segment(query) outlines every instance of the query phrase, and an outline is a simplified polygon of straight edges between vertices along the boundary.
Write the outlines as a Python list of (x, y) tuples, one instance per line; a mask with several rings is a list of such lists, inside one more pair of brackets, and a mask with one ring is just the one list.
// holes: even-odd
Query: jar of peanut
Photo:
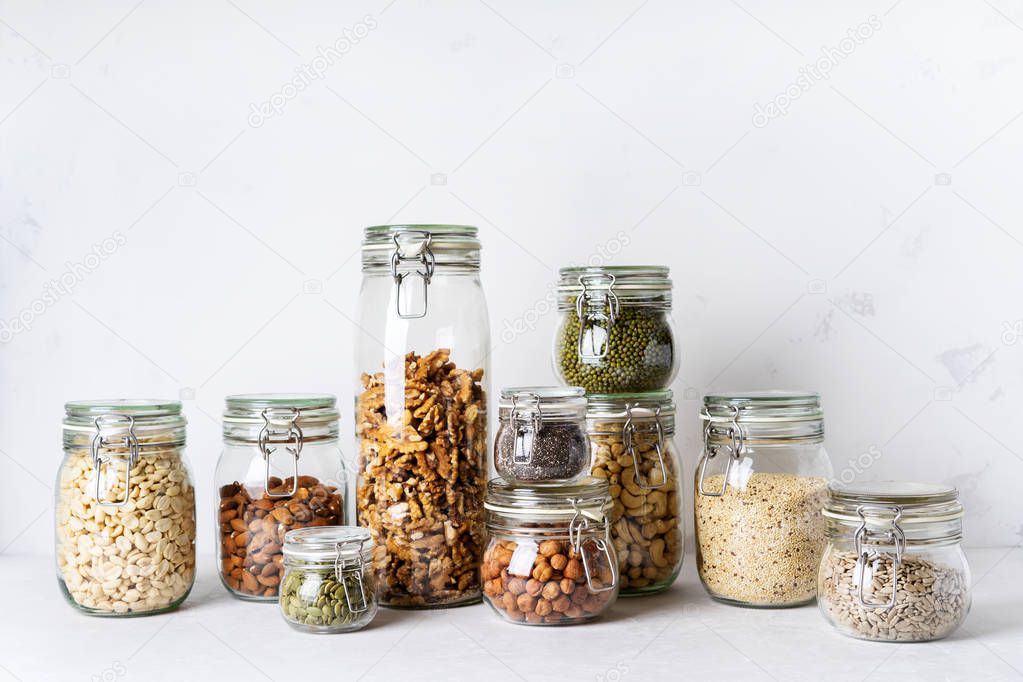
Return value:
[(622, 596), (634, 596), (659, 592), (669, 588), (679, 574), (683, 559), (682, 489), (679, 484), (681, 468), (674, 443), (675, 425), (675, 407), (670, 390), (627, 394), (589, 394), (588, 399), (587, 428), (592, 450), (592, 475), (607, 481), (613, 506), (610, 514), (611, 536), (618, 556)]
[(564, 625), (580, 623), (595, 619), (608, 609), (618, 595), (618, 563), (610, 536), (607, 514), (611, 505), (606, 481), (588, 477), (574, 483), (522, 484), (495, 478), (489, 482), (485, 506), (489, 541), (483, 556), (482, 573), (484, 599), (499, 615), (511, 622), (532, 625)]
[(112, 616), (146, 615), (170, 611), (182, 603), (191, 589), (195, 575), (195, 501), (190, 470), (184, 455), (185, 423), (179, 402), (152, 400), (101, 400), (68, 402), (63, 427), (64, 456), (59, 470), (55, 520), (57, 573), (60, 589), (70, 604), (91, 615)]
[(339, 428), (335, 396), (322, 394), (250, 394), (228, 396), (223, 421), (224, 449), (217, 466), (215, 482), (218, 490), (217, 518), (220, 574), (221, 581), (233, 595), (243, 599), (276, 602), (284, 570), (283, 542), (288, 530), (310, 527), (343, 525), (346, 519), (344, 500), (347, 475), (338, 442)]

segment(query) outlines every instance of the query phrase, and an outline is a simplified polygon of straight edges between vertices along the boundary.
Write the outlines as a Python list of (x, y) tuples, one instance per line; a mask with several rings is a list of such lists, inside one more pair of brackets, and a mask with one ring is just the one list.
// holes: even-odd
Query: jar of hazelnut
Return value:
[(489, 482), (485, 507), (489, 540), (483, 558), (482, 572), (484, 599), (499, 615), (511, 622), (532, 625), (566, 625), (587, 622), (603, 614), (617, 598), (619, 585), (618, 564), (608, 522), (611, 504), (607, 481), (589, 477), (573, 483), (523, 484), (495, 478)]

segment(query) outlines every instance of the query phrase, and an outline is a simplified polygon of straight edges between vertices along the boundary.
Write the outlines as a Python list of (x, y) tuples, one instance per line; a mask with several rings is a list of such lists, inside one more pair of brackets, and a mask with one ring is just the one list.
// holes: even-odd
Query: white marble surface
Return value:
[(0, 681), (135, 680), (399, 680), (403, 679), (512, 681), (519, 680), (630, 682), (667, 679), (852, 681), (1023, 680), (1023, 548), (969, 551), (975, 584), (972, 610), (963, 627), (947, 640), (920, 644), (887, 644), (859, 641), (840, 635), (824, 622), (815, 606), (785, 610), (742, 609), (710, 602), (699, 584), (691, 557), (678, 583), (665, 595), (619, 601), (603, 620), (577, 627), (531, 628), (504, 623), (484, 605), (429, 612), (383, 610), (365, 631), (333, 636), (297, 634), (284, 623), (274, 605), (243, 603), (229, 596), (217, 582), (210, 562), (203, 562), (199, 582), (185, 606), (176, 613), (145, 618), (112, 620), (87, 617), (67, 606), (58, 592), (49, 556), (16, 554), (0, 561), (0, 584), (5, 585), (4, 615), (0, 623)]

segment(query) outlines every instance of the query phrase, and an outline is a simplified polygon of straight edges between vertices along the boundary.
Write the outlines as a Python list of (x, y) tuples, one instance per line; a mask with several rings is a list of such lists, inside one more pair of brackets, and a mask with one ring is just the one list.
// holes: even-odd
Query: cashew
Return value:
[(655, 566), (663, 568), (668, 564), (664, 556), (665, 543), (662, 538), (657, 538), (651, 542), (649, 549), (651, 558)]

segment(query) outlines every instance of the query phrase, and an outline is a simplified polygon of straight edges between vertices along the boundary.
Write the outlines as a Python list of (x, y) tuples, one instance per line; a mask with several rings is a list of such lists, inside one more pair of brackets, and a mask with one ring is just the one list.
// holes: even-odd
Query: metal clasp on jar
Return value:
[[(97, 416), (94, 421), (96, 431), (91, 444), (91, 453), (95, 477), (94, 497), (99, 505), (121, 507), (126, 505), (130, 498), (131, 478), (131, 471), (137, 462), (139, 455), (139, 444), (134, 429), (135, 420), (133, 416), (127, 415), (108, 414)], [(114, 458), (102, 454), (103, 448), (108, 448), (115, 444), (128, 449), (128, 455), (126, 463), (125, 489), (123, 499), (111, 502), (101, 498), (101, 476), (104, 464), (112, 462)], [(121, 422), (127, 422), (127, 431), (123, 440), (106, 442), (103, 437), (102, 428), (116, 428)]]
[[(302, 412), (296, 408), (288, 408), (283, 411), (288, 428), (283, 432), (275, 431), (271, 423), (275, 419), (281, 420), (280, 413), (273, 408), (267, 407), (260, 413), (264, 421), (264, 425), (258, 436), (258, 446), (265, 463), (264, 489), (268, 497), (289, 497), (295, 494), (298, 488), (298, 460), (304, 444), (303, 433), (297, 422)], [(291, 443), (284, 448), (293, 456), (294, 464), (294, 472), (291, 491), (283, 493), (275, 493), (270, 491), (271, 456), (278, 448), (268, 446), (272, 442), (282, 442), (271, 440), (274, 435), (285, 435), (287, 440), (283, 442)]]
[[(577, 277), (581, 290), (576, 299), (576, 311), (579, 324), (579, 334), (577, 344), (577, 355), (583, 361), (603, 360), (610, 351), (610, 334), (620, 311), (619, 299), (614, 291), (615, 276), (610, 274), (590, 274)], [(599, 297), (599, 308), (594, 304)], [(603, 335), (603, 339), (598, 339), (598, 333)], [(600, 288), (601, 292), (593, 291)]]
[[(535, 443), (542, 426), (542, 415), (539, 396), (534, 393), (513, 394), (511, 401), (511, 425), (514, 434), (513, 447), (513, 461), (517, 464), (531, 464)], [(527, 400), (526, 404), (520, 404), (521, 399)], [(528, 443), (525, 441), (528, 433)]]
[[(739, 409), (734, 406), (729, 406), (730, 412), (730, 421), (727, 427), (722, 429), (713, 427), (712, 417), (705, 407), (702, 412), (702, 416), (706, 421), (703, 434), (704, 448), (704, 455), (701, 459), (698, 477), (698, 491), (700, 495), (712, 497), (722, 497), (726, 491), (729, 476), (733, 462), (739, 460), (744, 449), (745, 436), (738, 422)], [(727, 450), (727, 456), (725, 469), (720, 490), (714, 491), (709, 491), (705, 489), (706, 468), (709, 461), (715, 458), (721, 449)], [(728, 438), (729, 442), (722, 444), (710, 442), (714, 436), (723, 436)]]
[(656, 407), (654, 413), (654, 426), (653, 430), (656, 435), (654, 446), (660, 474), (660, 483), (650, 484), (639, 476), (640, 462), (637, 454), (634, 440), (637, 433), (637, 428), (633, 418), (633, 409), (636, 404), (626, 404), (626, 419), (622, 430), (624, 450), (631, 456), (633, 464), (633, 478), (637, 485), (644, 490), (652, 490), (664, 487), (668, 481), (668, 474), (664, 456), (664, 433), (660, 418), (661, 406)]
[[(857, 556), (853, 571), (853, 584), (857, 587), (855, 596), (860, 607), (875, 609), (889, 609), (895, 606), (897, 599), (898, 580), (897, 575), (901, 564), (906, 543), (905, 533), (899, 524), (903, 511), (900, 506), (882, 507), (861, 504), (856, 510), (861, 522), (854, 535), (854, 550)], [(891, 556), (891, 596), (886, 602), (867, 601), (865, 593), (865, 585), (873, 581), (866, 579), (866, 571), (869, 563), (881, 557), (883, 553)], [(887, 528), (882, 531), (871, 531), (868, 527), (867, 512), (874, 512), (872, 519), (878, 518), (876, 512), (888, 512), (891, 516), (887, 520)], [(880, 547), (894, 547), (894, 554), (875, 550), (867, 551), (867, 546)]]
[(605, 522), (604, 538), (590, 538), (598, 550), (603, 553), (609, 565), (612, 576), (610, 584), (600, 587), (594, 587), (592, 571), (587, 555), (582, 546), (584, 541), (583, 536), (590, 526), (588, 517), (577, 507), (578, 499), (569, 500), (575, 513), (569, 524), (568, 530), (570, 546), (581, 558), (588, 589), (593, 593), (607, 592), (615, 589), (619, 581), (617, 562), (611, 551), (610, 526)]
[[(428, 307), (428, 289), (435, 269), (436, 261), (431, 248), (432, 235), (429, 231), (411, 230), (393, 235), (394, 249), (391, 255), (390, 270), (395, 283), (395, 302), (397, 316), (402, 319), (418, 319), (426, 316)], [(406, 304), (403, 308), (403, 289), (406, 285), (406, 279), (411, 275), (416, 275), (419, 279), (422, 292), (419, 306), (408, 306), (406, 295)], [(421, 266), (410, 271), (400, 271), (405, 264), (414, 263)], [(404, 246), (413, 246), (413, 252), (407, 255), (403, 250)], [(418, 241), (413, 240), (418, 236)]]
[[(335, 562), (335, 575), (343, 590), (347, 609), (353, 613), (362, 613), (370, 609), (370, 602), (365, 589), (363, 551), (365, 539), (352, 538), (338, 542), (335, 547), (337, 554)], [(356, 572), (357, 578), (359, 603), (353, 603), (346, 576), (352, 572)], [(358, 544), (354, 557), (342, 557), (345, 547), (351, 544)]]

